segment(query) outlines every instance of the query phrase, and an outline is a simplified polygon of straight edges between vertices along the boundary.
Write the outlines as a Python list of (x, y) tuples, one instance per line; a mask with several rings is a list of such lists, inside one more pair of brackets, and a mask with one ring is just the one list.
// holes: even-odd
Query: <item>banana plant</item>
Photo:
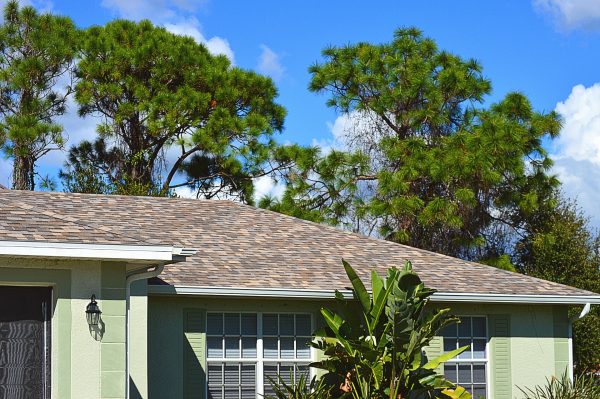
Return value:
[(470, 393), (435, 372), (440, 364), (455, 357), (469, 347), (463, 347), (430, 360), (424, 355), (424, 350), (439, 331), (449, 324), (459, 322), (458, 318), (451, 316), (448, 309), (431, 310), (426, 306), (435, 291), (426, 287), (407, 261), (403, 269), (391, 268), (383, 279), (375, 270), (371, 274), (371, 294), (355, 271), (347, 262), (343, 261), (344, 268), (352, 286), (353, 300), (347, 299), (336, 290), (336, 311), (326, 308), (321, 309), (327, 328), (318, 330), (311, 345), (324, 352), (325, 359), (310, 366), (328, 371), (324, 377), (338, 386), (341, 396), (357, 399), (423, 399), (428, 398), (451, 399), (471, 399)]

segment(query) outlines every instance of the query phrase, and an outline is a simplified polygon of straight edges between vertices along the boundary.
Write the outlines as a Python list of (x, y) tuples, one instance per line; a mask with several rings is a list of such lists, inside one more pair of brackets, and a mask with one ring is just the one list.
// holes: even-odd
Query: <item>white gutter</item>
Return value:
[(88, 244), (74, 243), (27, 242), (19, 241), (0, 241), (0, 256), (23, 257), (64, 258), (133, 261), (172, 261), (174, 256), (188, 256), (196, 252), (192, 249), (169, 246), (141, 245)]
[[(333, 290), (291, 289), (267, 288), (244, 288), (210, 287), (176, 286), (164, 285), (149, 285), (148, 294), (159, 295), (218, 296), (241, 297), (276, 298), (311, 299), (333, 299), (335, 295)], [(431, 299), (435, 302), (467, 302), (490, 303), (567, 304), (578, 304), (595, 303), (600, 304), (600, 296), (528, 295), (461, 293), (450, 293), (436, 292)], [(352, 291), (348, 290), (339, 291), (347, 298), (352, 298)]]
[(600, 295), (531, 295), (509, 294), (450, 293), (441, 293), (439, 292), (434, 294), (432, 300), (438, 302), (468, 302), (491, 303), (517, 303), (540, 304), (554, 304), (577, 305), (585, 304), (589, 303), (600, 304)]
[(583, 308), (579, 315), (576, 315), (570, 318), (568, 324), (568, 358), (569, 376), (572, 382), (574, 378), (574, 368), (573, 345), (572, 339), (573, 337), (573, 332), (572, 328), (574, 322), (583, 318), (590, 312), (591, 308), (591, 303), (586, 303)]

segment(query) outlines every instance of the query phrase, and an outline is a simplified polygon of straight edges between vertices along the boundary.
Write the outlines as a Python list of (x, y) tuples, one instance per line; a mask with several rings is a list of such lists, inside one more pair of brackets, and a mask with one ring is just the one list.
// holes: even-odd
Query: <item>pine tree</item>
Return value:
[(459, 257), (497, 262), (505, 250), (496, 246), (492, 232), (510, 233), (523, 230), (523, 216), (546, 205), (547, 197), (559, 182), (547, 172), (552, 164), (541, 144), (544, 138), (557, 136), (560, 126), (559, 115), (536, 113), (527, 98), (520, 93), (511, 93), (498, 103), (486, 108), (482, 104), (492, 85), (483, 75), (481, 66), (474, 60), (467, 60), (438, 49), (434, 41), (425, 37), (416, 29), (399, 29), (390, 43), (375, 45), (367, 43), (324, 49), (324, 63), (312, 66), (310, 90), (330, 95), (327, 103), (358, 123), (345, 136), (346, 151), (334, 151), (322, 157), (316, 150), (300, 152), (296, 164), (287, 175), (287, 190), (281, 201), (263, 200), (262, 205), (279, 211), (334, 224), (342, 224), (367, 233), (373, 232), (387, 239)]
[[(33, 190), (35, 186), (36, 166), (38, 159), (50, 151), (62, 148), (64, 143), (61, 126), (55, 122), (55, 118), (65, 112), (65, 102), (71, 91), (70, 78), (74, 57), (77, 50), (78, 36), (77, 31), (69, 18), (37, 13), (33, 7), (19, 8), (18, 1), (12, 0), (5, 5), (3, 23), (0, 27), (0, 115), (2, 119), (0, 126), (0, 147), (13, 161), (12, 185), (14, 189)], [(67, 80), (67, 87), (61, 88), (56, 86), (62, 80)]]
[[(105, 25), (90, 28), (87, 32), (77, 70), (78, 81), (75, 95), (81, 115), (103, 116), (104, 122), (98, 126), (98, 139), (93, 143), (85, 142), (70, 150), (67, 167), (61, 175), (67, 189), (82, 189), (81, 184), (92, 190), (101, 186), (112, 192), (165, 195), (176, 186), (190, 186), (207, 198), (224, 193), (250, 202), (252, 198), (252, 178), (268, 172), (266, 163), (275, 147), (272, 135), (282, 129), (285, 110), (274, 102), (277, 91), (271, 79), (230, 65), (226, 56), (212, 56), (206, 48), (189, 37), (175, 35), (146, 21), (138, 23), (117, 19)], [(186, 178), (183, 182), (173, 182), (179, 173)]]

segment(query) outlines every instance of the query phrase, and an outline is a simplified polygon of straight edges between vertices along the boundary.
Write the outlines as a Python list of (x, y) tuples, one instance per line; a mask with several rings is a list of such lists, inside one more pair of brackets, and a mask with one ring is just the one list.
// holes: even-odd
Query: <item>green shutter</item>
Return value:
[[(426, 354), (428, 361), (434, 359), (439, 356), (443, 354), (443, 337), (437, 336), (431, 340), (429, 345), (425, 349)], [(436, 370), (438, 373), (443, 374), (443, 365), (440, 365)]]
[(511, 352), (510, 329), (510, 315), (490, 315), (488, 320), (490, 334), (490, 361), (488, 367), (491, 367), (491, 388), (493, 392), (492, 398), (496, 399), (512, 399), (511, 366)]
[(185, 309), (183, 316), (184, 325), (183, 354), (183, 390), (185, 399), (204, 399), (206, 390), (205, 357), (205, 311), (196, 309)]

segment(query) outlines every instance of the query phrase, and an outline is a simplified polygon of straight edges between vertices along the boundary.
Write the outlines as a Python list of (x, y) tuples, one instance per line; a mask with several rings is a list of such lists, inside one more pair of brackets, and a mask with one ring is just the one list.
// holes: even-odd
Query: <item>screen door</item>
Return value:
[(50, 399), (50, 332), (51, 288), (45, 287), (22, 287), (0, 286), (0, 399)]

